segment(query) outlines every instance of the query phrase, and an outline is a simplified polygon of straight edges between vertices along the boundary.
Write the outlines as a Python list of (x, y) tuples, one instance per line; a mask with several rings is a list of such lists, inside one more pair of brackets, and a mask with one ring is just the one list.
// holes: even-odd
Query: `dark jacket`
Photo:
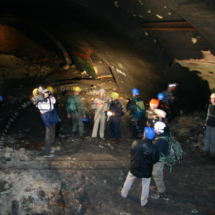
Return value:
[(143, 101), (142, 98), (141, 98), (137, 96), (136, 96), (132, 98), (133, 99), (129, 101), (126, 106), (126, 110), (130, 110), (130, 117), (132, 121), (136, 121), (140, 119), (140, 118), (137, 117), (135, 113), (136, 109), (137, 110), (136, 106), (136, 102), (139, 101)]
[(122, 107), (121, 103), (117, 100), (113, 100), (115, 101), (111, 101), (110, 107), (109, 109), (110, 111), (115, 113), (115, 115), (110, 117), (110, 122), (119, 122), (121, 121), (122, 113)]
[(133, 175), (139, 178), (150, 178), (152, 175), (153, 164), (159, 161), (159, 153), (157, 148), (153, 145), (151, 140), (146, 139), (144, 140), (135, 140), (132, 145), (131, 150), (131, 154), (130, 171)]
[(166, 156), (168, 153), (169, 145), (166, 139), (164, 138), (166, 137), (170, 137), (170, 134), (169, 129), (167, 126), (164, 131), (164, 133), (157, 135), (155, 139), (155, 145), (158, 149), (160, 157), (161, 155), (162, 157), (162, 154)]

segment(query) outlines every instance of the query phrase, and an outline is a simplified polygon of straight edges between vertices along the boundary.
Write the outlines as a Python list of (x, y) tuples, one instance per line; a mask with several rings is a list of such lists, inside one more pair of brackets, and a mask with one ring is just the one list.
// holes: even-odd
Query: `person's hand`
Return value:
[(85, 114), (83, 117), (82, 115), (82, 118), (86, 118)]
[(68, 113), (67, 118), (70, 119), (71, 117), (70, 113), (69, 115)]
[(112, 112), (112, 116), (115, 116), (115, 114), (116, 113)]

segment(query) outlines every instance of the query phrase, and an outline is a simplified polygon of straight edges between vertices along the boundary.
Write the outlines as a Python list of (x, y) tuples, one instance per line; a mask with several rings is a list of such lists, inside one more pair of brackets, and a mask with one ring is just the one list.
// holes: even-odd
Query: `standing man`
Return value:
[(151, 127), (155, 126), (154, 125), (154, 118), (156, 117), (156, 113), (155, 115), (154, 110), (158, 108), (159, 104), (158, 100), (156, 99), (151, 99), (149, 103), (149, 107), (146, 111), (147, 114), (146, 115), (147, 120), (146, 125), (146, 126)]
[(150, 197), (156, 200), (160, 200), (165, 199), (165, 194), (164, 196), (165, 190), (165, 186), (163, 178), (163, 171), (165, 163), (166, 162), (162, 162), (162, 157), (167, 156), (169, 147), (169, 145), (166, 139), (164, 139), (170, 136), (169, 130), (168, 132), (168, 127), (166, 127), (165, 123), (161, 122), (156, 122), (154, 126), (154, 130), (156, 134), (155, 142), (155, 146), (158, 148), (160, 158), (158, 163), (157, 161), (157, 163), (153, 165), (153, 173), (152, 171), (153, 178), (155, 182), (156, 186), (150, 186), (151, 190), (156, 192), (158, 192)]
[(108, 113), (107, 113), (110, 120), (111, 140), (110, 138), (107, 142), (115, 142), (115, 144), (119, 144), (121, 141), (121, 135), (120, 126), (121, 118), (123, 113), (122, 110), (122, 106), (120, 102), (118, 101), (119, 95), (118, 93), (114, 92), (112, 92), (110, 96), (111, 98), (111, 102), (110, 107)]
[(77, 86), (75, 86), (71, 89), (73, 90), (73, 95), (70, 95), (67, 100), (66, 108), (67, 112), (67, 118), (72, 118), (72, 136), (76, 136), (77, 128), (79, 129), (79, 139), (81, 140), (83, 139), (84, 131), (84, 127), (83, 118), (86, 118), (85, 109), (85, 105), (82, 97), (79, 95), (81, 91), (81, 88)]
[(142, 186), (141, 201), (141, 206), (143, 207), (147, 204), (148, 200), (149, 191), (149, 187), (152, 174), (153, 164), (157, 162), (159, 159), (159, 155), (158, 150), (152, 143), (152, 139), (154, 138), (155, 134), (154, 129), (150, 127), (145, 127), (144, 132), (144, 139), (142, 140), (135, 140), (132, 145), (130, 155), (131, 153), (130, 171), (129, 171), (125, 182), (123, 188), (119, 188), (118, 192), (122, 197), (126, 198), (131, 187), (133, 183), (136, 178), (141, 178), (142, 180)]
[(37, 103), (37, 106), (40, 111), (41, 115), (41, 117), (46, 127), (45, 146), (44, 158), (45, 157), (53, 157), (54, 155), (54, 150), (51, 150), (51, 147), (54, 142), (55, 138), (55, 125), (61, 121), (58, 116), (56, 110), (54, 109), (54, 105), (56, 101), (55, 97), (51, 94), (50, 95), (50, 91), (46, 89), (45, 88), (42, 92), (43, 96), (44, 96), (44, 100)]
[(132, 90), (132, 96), (133, 96), (131, 100), (127, 103), (126, 110), (129, 110), (130, 112), (130, 118), (132, 122), (133, 126), (133, 133), (130, 139), (128, 139), (128, 141), (132, 141), (136, 139), (142, 139), (142, 131), (139, 120), (145, 115), (145, 108), (143, 100), (139, 96), (139, 90), (135, 88), (133, 89)]
[(105, 124), (106, 118), (105, 111), (107, 111), (109, 107), (109, 98), (105, 96), (105, 91), (104, 89), (100, 89), (99, 92), (99, 96), (94, 100), (92, 105), (91, 106), (92, 109), (95, 109), (94, 122), (94, 124), (92, 134), (92, 138), (96, 138), (97, 136), (98, 128), (100, 125), (99, 134), (101, 139), (104, 140), (104, 136)]
[(210, 154), (210, 156), (214, 156), (215, 150), (215, 93), (212, 93), (210, 97), (211, 104), (209, 105), (208, 110), (206, 121), (206, 131), (204, 141), (204, 145), (203, 150), (206, 154)]

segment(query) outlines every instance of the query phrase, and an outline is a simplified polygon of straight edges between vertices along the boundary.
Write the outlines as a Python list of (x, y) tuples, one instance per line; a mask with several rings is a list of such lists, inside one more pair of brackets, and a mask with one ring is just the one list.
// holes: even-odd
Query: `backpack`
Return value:
[(72, 96), (69, 97), (69, 102), (67, 104), (67, 108), (66, 106), (67, 111), (71, 113), (75, 113), (77, 110), (75, 98)]
[(136, 101), (136, 110), (134, 112), (137, 118), (142, 118), (145, 114), (145, 108), (144, 104), (142, 100), (138, 100), (140, 101)]
[(172, 167), (177, 163), (181, 164), (180, 163), (181, 158), (182, 160), (183, 151), (180, 143), (174, 139), (174, 137), (170, 131), (170, 137), (158, 137), (154, 139), (156, 140), (160, 138), (164, 139), (168, 142), (169, 146), (168, 154), (169, 155), (165, 156), (161, 153), (161, 155), (159, 161), (161, 162), (165, 162), (166, 165), (169, 169), (171, 173), (172, 171)]

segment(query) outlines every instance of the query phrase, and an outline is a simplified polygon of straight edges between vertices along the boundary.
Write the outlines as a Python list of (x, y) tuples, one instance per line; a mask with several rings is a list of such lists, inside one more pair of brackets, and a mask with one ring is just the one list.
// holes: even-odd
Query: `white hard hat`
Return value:
[(100, 89), (99, 92), (101, 93), (105, 93), (105, 90), (104, 89)]
[(43, 95), (45, 93), (48, 92), (50, 91), (48, 89), (44, 89), (42, 92)]
[(161, 122), (156, 122), (154, 126), (154, 130), (155, 129), (160, 133), (164, 133), (164, 128), (166, 127), (165, 123)]
[(159, 117), (165, 118), (166, 116), (166, 112), (160, 109), (156, 109), (155, 108), (154, 113)]
[(215, 93), (212, 93), (210, 97), (211, 98), (215, 98)]

